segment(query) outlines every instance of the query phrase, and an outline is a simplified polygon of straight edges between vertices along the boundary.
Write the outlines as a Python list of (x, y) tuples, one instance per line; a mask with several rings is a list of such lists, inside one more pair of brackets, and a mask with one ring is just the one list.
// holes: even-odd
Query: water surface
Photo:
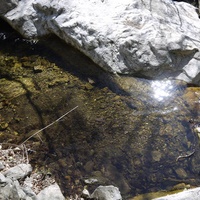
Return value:
[[(198, 124), (200, 89), (196, 87), (189, 87), (185, 82), (174, 80), (167, 80), (157, 81), (109, 74), (99, 68), (93, 62), (76, 50), (54, 37), (46, 38), (41, 41), (29, 41), (21, 38), (9, 30), (0, 33), (0, 120), (0, 141), (20, 144), (35, 132), (51, 123), (71, 109), (77, 106), (79, 107), (57, 123), (47, 129), (40, 134), (41, 139), (36, 136), (27, 141), (26, 144), (30, 151), (31, 162), (36, 169), (43, 169), (45, 174), (50, 171), (56, 178), (66, 196), (80, 194), (85, 186), (92, 192), (98, 185), (113, 184), (119, 188), (123, 195), (124, 199), (139, 194), (173, 188), (177, 183), (183, 183), (198, 187), (200, 170), (199, 159), (200, 155), (197, 136), (194, 132), (194, 124)], [(190, 154), (195, 147), (195, 154), (177, 161), (177, 156)], [(94, 183), (90, 184), (91, 180), (98, 180)], [(190, 123), (192, 118), (195, 123)], [(6, 123), (7, 127), (2, 125)]]

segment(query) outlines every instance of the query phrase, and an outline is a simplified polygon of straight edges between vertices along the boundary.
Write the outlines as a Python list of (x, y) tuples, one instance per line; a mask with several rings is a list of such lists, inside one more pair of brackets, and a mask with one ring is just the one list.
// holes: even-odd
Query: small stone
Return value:
[(179, 178), (183, 178), (183, 179), (188, 177), (188, 176), (186, 172), (183, 168), (179, 168), (175, 170), (176, 173)]
[(85, 85), (85, 89), (87, 90), (91, 90), (95, 87), (89, 83), (86, 83)]
[(5, 122), (1, 122), (0, 125), (0, 130), (2, 131), (6, 129), (7, 129), (8, 125), (9, 124)]
[(7, 171), (3, 174), (7, 177), (13, 180), (16, 180), (23, 179), (27, 176), (32, 172), (32, 168), (30, 164), (19, 164), (15, 166), (7, 170)]
[(88, 161), (84, 166), (85, 171), (87, 172), (91, 172), (92, 171), (94, 166), (94, 162), (92, 161)]
[(92, 192), (91, 198), (102, 200), (122, 200), (122, 197), (118, 188), (111, 185), (109, 186), (99, 186), (98, 189), (97, 187), (93, 193)]
[(35, 68), (33, 68), (35, 73), (41, 73), (44, 69), (44, 67), (40, 65), (36, 66), (33, 67)]
[(94, 178), (91, 178), (84, 180), (85, 185), (86, 184), (90, 184), (88, 185), (93, 184), (98, 182), (98, 180)]
[(1, 173), (0, 174), (0, 184), (2, 184), (6, 183), (6, 179), (4, 175)]
[(157, 150), (153, 151), (152, 150), (151, 156), (152, 154), (152, 158), (155, 162), (159, 162), (161, 158), (161, 154), (160, 151), (155, 151)]
[(14, 64), (14, 68), (21, 68), (22, 66), (22, 64), (17, 62)]
[(90, 197), (90, 194), (88, 190), (86, 189), (85, 189), (82, 191), (81, 198), (82, 196), (85, 200), (86, 197), (86, 199)]
[(190, 185), (186, 185), (185, 183), (180, 183), (176, 185), (171, 189), (176, 190), (182, 190), (186, 188), (187, 189), (191, 188), (190, 187)]

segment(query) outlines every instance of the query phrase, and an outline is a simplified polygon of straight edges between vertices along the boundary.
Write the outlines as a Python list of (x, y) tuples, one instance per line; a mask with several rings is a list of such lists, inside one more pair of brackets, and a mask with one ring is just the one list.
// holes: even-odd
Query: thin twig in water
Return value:
[(194, 145), (192, 152), (189, 152), (191, 153), (185, 155), (181, 155), (176, 158), (176, 161), (178, 161), (185, 158), (188, 158), (195, 154), (197, 147), (198, 142), (198, 138), (199, 128), (198, 130), (199, 125), (198, 124), (194, 124), (194, 120), (193, 119), (188, 122), (192, 123), (192, 130), (194, 131), (192, 131), (194, 138), (194, 142), (193, 147)]
[[(23, 154), (24, 162), (26, 160), (26, 163), (29, 164), (28, 152), (26, 147), (25, 144), (21, 144), (23, 150)], [(26, 158), (27, 159), (25, 159), (25, 158)]]
[(188, 158), (193, 155), (196, 151), (196, 150), (195, 148), (192, 152), (186, 155), (178, 156), (176, 160), (176, 161), (180, 161), (179, 160), (184, 158)]
[(79, 107), (77, 106), (75, 107), (69, 111), (67, 112), (56, 120), (51, 123), (43, 128), (39, 130), (25, 140), (21, 145), (22, 145), (28, 141), (30, 139), (39, 133), (46, 129), (54, 124), (59, 121), (67, 115), (73, 111), (77, 108)]

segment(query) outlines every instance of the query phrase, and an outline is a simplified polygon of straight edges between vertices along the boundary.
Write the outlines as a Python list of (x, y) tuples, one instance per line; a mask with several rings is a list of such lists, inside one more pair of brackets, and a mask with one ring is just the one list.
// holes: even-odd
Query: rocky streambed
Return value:
[(165, 189), (169, 190), (180, 183), (186, 187), (191, 187), (200, 185), (199, 174), (200, 170), (199, 161), (200, 156), (198, 138), (195, 127), (198, 123), (200, 89), (197, 87), (189, 86), (184, 82), (173, 80), (156, 81), (109, 74), (101, 70), (86, 57), (76, 50), (56, 38), (46, 38), (42, 41), (28, 41), (12, 33), (7, 34), (2, 33), (0, 43), (0, 142), (5, 143), (21, 144), (29, 137), (39, 130), (50, 124), (72, 109), (78, 107), (61, 120), (28, 140), (25, 144), (28, 150), (31, 164), (35, 170), (42, 170), (44, 174), (51, 173), (59, 184), (63, 193), (66, 197), (80, 195), (85, 187), (91, 192), (99, 185), (113, 185), (118, 187), (122, 194), (124, 199), (144, 193), (157, 191)]

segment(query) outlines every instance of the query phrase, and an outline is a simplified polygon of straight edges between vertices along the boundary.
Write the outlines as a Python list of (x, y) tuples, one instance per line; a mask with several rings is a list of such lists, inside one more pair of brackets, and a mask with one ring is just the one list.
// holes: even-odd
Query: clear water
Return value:
[[(200, 171), (198, 138), (193, 129), (194, 124), (189, 121), (193, 119), (197, 125), (199, 118), (199, 101), (200, 91), (198, 87), (189, 87), (181, 81), (167, 80), (158, 81), (132, 77), (111, 75), (98, 68), (93, 62), (76, 50), (56, 38), (46, 38), (39, 42), (22, 39), (10, 30), (3, 30), (0, 35), (0, 108), (1, 122), (6, 122), (9, 126), (5, 129), (1, 128), (0, 141), (20, 144), (36, 131), (51, 123), (76, 106), (79, 107), (60, 121), (47, 129), (40, 135), (42, 142), (36, 136), (27, 141), (26, 145), (32, 150), (30, 155), (32, 164), (37, 168), (52, 172), (55, 176), (66, 196), (80, 194), (88, 179), (93, 178), (99, 182), (87, 186), (91, 192), (99, 185), (105, 185), (112, 184), (118, 187), (125, 198), (148, 192), (170, 189), (178, 183), (184, 183), (193, 186), (199, 186), (199, 175)], [(177, 161), (177, 156), (189, 154), (195, 148), (195, 155)]]

